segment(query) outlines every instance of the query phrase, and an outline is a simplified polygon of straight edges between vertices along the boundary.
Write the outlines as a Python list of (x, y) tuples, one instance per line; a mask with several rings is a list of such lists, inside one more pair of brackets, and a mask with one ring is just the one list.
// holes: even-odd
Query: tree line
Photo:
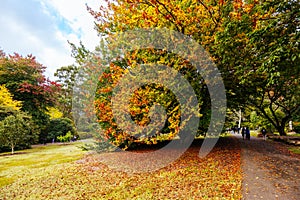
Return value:
[[(138, 139), (140, 143), (156, 144), (159, 138), (171, 139), (177, 136), (179, 126), (185, 124), (180, 119), (180, 105), (173, 93), (167, 88), (158, 84), (151, 84), (145, 85), (136, 90), (130, 100), (130, 111), (131, 119), (140, 126), (146, 126), (150, 123), (148, 115), (152, 106), (157, 102), (165, 107), (167, 118), (163, 129), (154, 136), (150, 134), (139, 138), (128, 134), (119, 128), (112, 114), (112, 108), (111, 101), (113, 89), (122, 77), (137, 65), (151, 63), (159, 63), (170, 67), (180, 72), (189, 82), (195, 92), (199, 102), (197, 110), (200, 120), (196, 136), (205, 135), (210, 122), (211, 110), (211, 101), (206, 82), (191, 63), (175, 54), (157, 49), (141, 49), (133, 50), (114, 58), (115, 54), (111, 51), (109, 38), (116, 34), (139, 28), (147, 29), (152, 28), (165, 28), (176, 31), (190, 37), (202, 46), (210, 55), (220, 72), (225, 86), (227, 99), (227, 113), (225, 127), (235, 125), (236, 121), (235, 114), (241, 111), (244, 124), (254, 126), (251, 128), (265, 127), (282, 135), (286, 135), (288, 122), (293, 120), (295, 129), (299, 128), (300, 114), (300, 90), (299, 81), (300, 77), (299, 18), (300, 3), (296, 0), (273, 0), (269, 1), (251, 0), (188, 0), (180, 1), (158, 0), (115, 0), (107, 2), (107, 6), (102, 7), (98, 10), (87, 9), (94, 18), (95, 22), (95, 29), (102, 38), (94, 51), (88, 51), (83, 45), (77, 46), (71, 43), (72, 51), (72, 56), (76, 58), (77, 64), (62, 67), (55, 72), (58, 81), (49, 81), (43, 74), (45, 67), (38, 63), (33, 56), (23, 57), (17, 54), (7, 56), (1, 50), (0, 65), (0, 78), (1, 92), (6, 93), (6, 99), (10, 99), (8, 104), (1, 103), (1, 120), (6, 119), (5, 123), (9, 124), (12, 118), (5, 119), (12, 115), (25, 127), (29, 127), (26, 135), (30, 136), (28, 140), (36, 142), (48, 141), (56, 137), (67, 134), (56, 135), (49, 130), (50, 116), (49, 112), (50, 108), (56, 108), (62, 114), (60, 118), (69, 119), (77, 124), (81, 120), (90, 121), (82, 118), (81, 113), (72, 112), (74, 100), (74, 85), (81, 85), (85, 96), (92, 96), (96, 99), (85, 98), (86, 102), (80, 102), (81, 109), (91, 114), (96, 114), (97, 122), (102, 127), (101, 138), (125, 149)], [(96, 94), (90, 95), (89, 86), (91, 79), (97, 83)], [(87, 77), (77, 77), (81, 70), (85, 70)], [(85, 131), (89, 131), (93, 127), (84, 127)], [(89, 125), (94, 127), (95, 121), (91, 121)], [(97, 78), (97, 69), (101, 75)]]
[[(31, 55), (24, 57), (16, 53), (12, 55), (6, 55), (1, 49), (0, 54), (0, 151), (5, 151), (10, 148), (13, 154), (15, 148), (20, 149), (29, 147), (33, 144), (58, 141), (59, 136), (64, 137), (69, 131), (73, 138), (77, 133), (70, 114), (67, 115), (62, 106), (66, 104), (58, 99), (64, 91), (63, 85), (56, 81), (52, 81), (45, 77), (44, 72), (46, 67), (36, 61), (35, 57)], [(65, 138), (60, 139), (65, 141)]]

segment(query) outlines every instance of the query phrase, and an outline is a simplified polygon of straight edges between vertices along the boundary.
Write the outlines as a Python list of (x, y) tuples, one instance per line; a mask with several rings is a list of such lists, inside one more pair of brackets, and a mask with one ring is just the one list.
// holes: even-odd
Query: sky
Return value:
[(77, 46), (81, 40), (88, 50), (93, 50), (101, 40), (94, 29), (94, 18), (88, 12), (85, 5), (87, 4), (96, 11), (103, 4), (103, 0), (1, 0), (0, 5), (0, 49), (7, 54), (18, 53), (24, 56), (31, 54), (35, 56), (38, 62), (47, 67), (45, 75), (51, 79), (55, 79), (53, 75), (57, 68), (75, 63), (75, 59), (71, 57), (71, 48), (67, 41), (73, 42)]

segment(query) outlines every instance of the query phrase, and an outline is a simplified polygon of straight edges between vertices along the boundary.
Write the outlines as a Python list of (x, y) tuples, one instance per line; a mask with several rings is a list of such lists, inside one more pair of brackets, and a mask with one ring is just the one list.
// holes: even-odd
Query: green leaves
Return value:
[(30, 134), (32, 131), (31, 125), (32, 127), (32, 125), (29, 119), (27, 119), (23, 118), (26, 117), (20, 113), (15, 115), (11, 115), (7, 117), (2, 121), (0, 121), (0, 145), (9, 145), (11, 148), (12, 155), (14, 153), (14, 149), (17, 145), (25, 142), (32, 138), (30, 138)]
[[(45, 131), (47, 134), (44, 139), (48, 142), (52, 142), (52, 140), (57, 141), (55, 140), (59, 137), (63, 140), (67, 139), (70, 137), (66, 135), (70, 132), (73, 138), (74, 135), (76, 135), (76, 130), (72, 121), (73, 120), (71, 120), (67, 118), (58, 118), (56, 119), (51, 119)], [(64, 137), (65, 135), (66, 137)]]
[[(295, 110), (299, 109), (299, 85), (292, 84), (299, 81), (300, 74), (299, 69), (300, 57), (299, 42), (299, 15), (300, 5), (295, 1), (279, 1), (275, 0), (261, 3), (255, 6), (252, 13), (242, 12), (241, 17), (237, 19), (230, 17), (224, 25), (224, 32), (219, 32), (216, 42), (215, 52), (219, 68), (222, 72), (227, 90), (232, 91), (235, 95), (228, 95), (230, 104), (228, 105), (233, 107), (254, 106), (257, 112), (270, 122), (281, 134), (285, 134), (283, 130), (287, 122), (295, 114)], [(255, 26), (252, 26), (253, 19), (257, 22)]]
[(71, 66), (64, 66), (56, 70), (56, 71), (54, 75), (58, 78), (57, 82), (62, 85), (61, 86), (61, 90), (59, 92), (58, 102), (57, 105), (59, 109), (63, 114), (64, 116), (68, 118), (73, 119), (72, 110), (72, 104), (73, 88), (76, 83), (76, 75), (77, 77), (80, 68), (74, 65), (69, 65)]

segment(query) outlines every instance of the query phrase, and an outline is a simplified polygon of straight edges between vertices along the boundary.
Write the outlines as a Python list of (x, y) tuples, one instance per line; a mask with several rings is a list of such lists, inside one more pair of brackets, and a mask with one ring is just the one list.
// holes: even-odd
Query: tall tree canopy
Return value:
[(242, 2), (238, 0), (234, 1), (218, 0), (185, 0), (181, 1), (159, 0), (116, 0), (112, 1), (107, 1), (108, 7), (100, 7), (100, 11), (94, 11), (90, 8), (87, 8), (97, 21), (96, 28), (101, 35), (105, 35), (137, 28), (168, 28), (190, 36), (204, 46), (210, 43), (214, 40), (214, 34), (222, 28), (222, 24), (226, 16), (228, 16), (230, 12), (229, 6), (235, 5), (237, 8)]
[[(90, 11), (99, 22), (96, 27), (101, 35), (108, 35), (136, 28), (166, 27), (177, 31), (181, 33), (195, 37), (198, 41), (204, 45), (211, 43), (215, 32), (221, 27), (221, 17), (227, 12), (224, 8), (225, 2), (221, 3), (189, 1), (112, 1), (108, 3), (108, 9), (104, 8), (99, 12)], [(96, 109), (103, 110), (98, 116), (101, 124), (105, 124), (106, 132), (107, 137), (113, 136), (113, 141), (117, 138), (125, 139), (118, 136), (124, 134), (118, 128), (107, 110), (111, 110), (108, 103), (111, 91), (118, 79), (113, 79), (122, 77), (122, 73), (127, 73), (126, 69), (135, 67), (140, 64), (154, 63), (166, 65), (175, 69), (182, 74), (183, 74), (193, 87), (199, 102), (199, 116), (203, 115), (198, 134), (205, 134), (209, 123), (210, 115), (210, 100), (207, 88), (203, 79), (194, 66), (178, 56), (162, 50), (152, 49), (146, 49), (142, 50), (136, 50), (129, 52), (120, 59), (110, 65), (111, 71), (107, 71), (100, 79), (99, 87), (104, 86), (102, 83), (111, 82), (106, 80), (112, 75), (111, 85), (100, 88), (97, 92), (99, 98), (96, 101)], [(180, 122), (179, 106), (175, 96), (173, 96), (167, 89), (157, 85), (151, 84), (137, 90), (132, 100), (131, 115), (136, 123), (142, 126), (148, 124), (150, 119), (146, 117), (149, 113), (149, 109), (153, 104), (153, 99), (166, 101), (165, 103), (168, 117), (165, 127), (162, 132), (168, 132), (171, 138), (175, 136), (178, 132), (178, 126), (185, 123)], [(161, 93), (164, 97), (158, 98), (158, 93)], [(198, 28), (203, 26), (203, 30)]]
[[(277, 130), (280, 134), (285, 135), (285, 125), (299, 110), (299, 66), (296, 65), (299, 61), (299, 2), (295, 0), (282, 1), (278, 0), (265, 1), (251, 0), (244, 1), (240, 0), (186, 0), (182, 1), (154, 0), (147, 1), (141, 0), (116, 0), (114, 1), (107, 1), (108, 7), (101, 7), (99, 11), (95, 11), (88, 7), (88, 11), (96, 18), (96, 28), (99, 34), (105, 36), (137, 28), (168, 28), (189, 36), (195, 40), (209, 52), (222, 74), (226, 89), (229, 107), (233, 109), (242, 109), (246, 107), (256, 110), (258, 114), (264, 116)], [(173, 67), (184, 74), (188, 78), (196, 71), (174, 55), (167, 55), (162, 51), (149, 50), (139, 50), (130, 52), (121, 59), (111, 65), (110, 70), (116, 66), (121, 71), (130, 66), (151, 61), (161, 62), (163, 59), (163, 64)], [(202, 79), (198, 77), (191, 83), (199, 94), (202, 114), (209, 118), (210, 106), (208, 94)], [(120, 73), (113, 70), (107, 77)]]

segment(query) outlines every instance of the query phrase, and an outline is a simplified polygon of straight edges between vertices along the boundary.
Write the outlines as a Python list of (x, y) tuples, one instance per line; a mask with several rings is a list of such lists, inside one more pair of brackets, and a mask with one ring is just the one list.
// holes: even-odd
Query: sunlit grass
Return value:
[(31, 149), (24, 150), (20, 151), (16, 151), (14, 155), (12, 155), (9, 153), (0, 153), (0, 187), (9, 184), (13, 182), (20, 176), (30, 172), (31, 171), (36, 171), (43, 168), (56, 165), (73, 161), (80, 159), (84, 154), (84, 152), (78, 146), (82, 145), (82, 142), (73, 142), (75, 143), (57, 144), (43, 145), (39, 146), (35, 146)]

